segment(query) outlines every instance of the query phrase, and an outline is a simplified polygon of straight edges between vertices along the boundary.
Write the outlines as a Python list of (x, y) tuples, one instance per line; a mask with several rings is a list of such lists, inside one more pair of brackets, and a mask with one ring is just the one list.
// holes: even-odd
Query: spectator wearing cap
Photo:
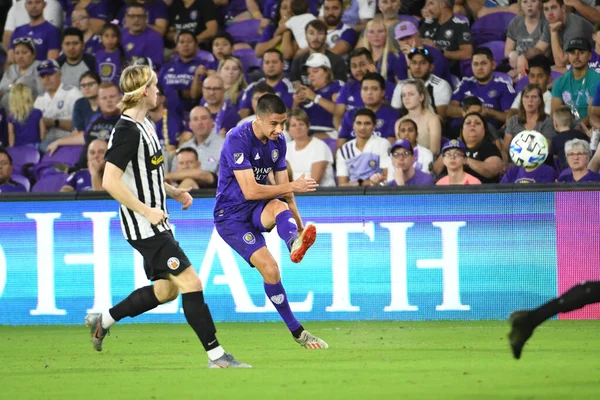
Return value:
[(330, 132), (334, 130), (333, 115), (336, 99), (340, 90), (345, 84), (341, 81), (334, 80), (334, 74), (332, 70), (329, 58), (325, 55), (320, 53), (313, 53), (308, 58), (305, 64), (308, 75), (309, 85), (298, 84), (293, 99), (293, 108), (301, 108), (308, 114), (309, 118), (314, 125), (311, 129), (313, 133), (318, 132), (321, 137), (327, 137)]
[(429, 149), (419, 144), (417, 140), (418, 134), (418, 127), (415, 121), (409, 119), (400, 119), (396, 121), (395, 128), (396, 138), (401, 139), (408, 140), (412, 146), (414, 158), (414, 167), (426, 173), (431, 174), (434, 159), (433, 154)]
[(48, 145), (57, 139), (70, 136), (72, 128), (72, 117), (75, 102), (82, 97), (82, 93), (75, 87), (67, 85), (61, 82), (62, 77), (59, 64), (54, 60), (46, 60), (38, 65), (37, 70), (45, 89), (45, 93), (37, 97), (33, 106), (42, 111), (47, 132), (45, 138), (40, 145), (40, 151), (45, 152)]
[(588, 107), (593, 98), (597, 87), (600, 82), (600, 74), (589, 68), (589, 60), (591, 56), (591, 48), (589, 41), (586, 37), (580, 37), (571, 40), (567, 47), (567, 53), (569, 62), (572, 68), (554, 82), (552, 90), (552, 101), (551, 106), (552, 112), (562, 105), (569, 106), (576, 120), (583, 120), (587, 126), (587, 119)]
[(592, 44), (593, 27), (590, 23), (580, 16), (567, 11), (563, 0), (542, 0), (543, 4), (543, 10), (545, 18), (548, 22), (548, 27), (544, 30), (540, 39), (536, 45), (537, 48), (543, 52), (551, 52), (554, 59), (555, 66), (564, 70), (569, 62), (567, 54), (571, 41), (576, 38), (582, 38), (587, 41), (590, 49)]
[(80, 76), (87, 71), (95, 71), (95, 57), (90, 54), (86, 54), (84, 51), (83, 32), (77, 28), (73, 27), (64, 29), (62, 43), (62, 54), (57, 60), (61, 68), (62, 80), (64, 84), (72, 86), (78, 86)]
[(310, 56), (314, 54), (320, 54), (325, 56), (329, 61), (329, 67), (333, 72), (334, 78), (345, 82), (347, 79), (347, 73), (346, 64), (342, 58), (328, 49), (326, 41), (327, 33), (327, 27), (323, 21), (317, 20), (313, 20), (306, 25), (305, 33), (308, 44), (308, 51), (295, 57), (292, 63), (291, 72), (291, 81), (299, 81), (305, 84), (309, 81), (304, 68)]
[[(369, 72), (363, 78), (361, 82), (361, 98), (365, 108), (369, 109), (375, 113), (376, 117), (376, 127), (373, 135), (388, 139), (391, 143), (395, 141), (394, 124), (400, 115), (398, 111), (386, 103), (385, 98), (385, 81), (381, 75), (375, 72)], [(356, 136), (353, 127), (355, 109), (349, 112), (344, 115), (339, 133), (337, 144), (337, 148), (341, 147), (348, 140), (352, 139)]]
[(345, 56), (348, 52), (354, 48), (358, 40), (358, 34), (352, 27), (343, 23), (342, 18), (344, 7), (342, 0), (325, 0), (322, 7), (323, 15), (323, 19), (327, 26), (327, 38), (326, 40), (327, 46), (331, 52), (340, 56)]
[(61, 192), (84, 191), (103, 191), (102, 181), (105, 165), (105, 161), (104, 156), (108, 147), (108, 141), (101, 139), (94, 139), (89, 145), (86, 151), (86, 168), (81, 169), (72, 173), (67, 179), (66, 183), (60, 190)]
[(9, 110), (9, 93), (12, 86), (17, 83), (22, 83), (26, 85), (31, 89), (34, 100), (38, 95), (44, 91), (44, 87), (37, 73), (36, 69), (40, 62), (34, 58), (36, 50), (32, 38), (21, 38), (18, 44), (14, 46), (13, 51), (15, 63), (10, 65), (5, 71), (0, 82), (0, 107)]
[(336, 153), (336, 170), (339, 186), (371, 186), (381, 184), (385, 184), (385, 180), (388, 175), (388, 168), (391, 163), (389, 153), (391, 146), (389, 141), (373, 134), (376, 124), (376, 116), (374, 112), (365, 108), (360, 108), (354, 116), (354, 130), (357, 137), (345, 143)]
[(558, 182), (600, 182), (600, 174), (588, 169), (588, 164), (590, 160), (591, 151), (590, 144), (586, 141), (578, 139), (569, 140), (565, 145), (565, 151), (569, 168), (562, 172), (557, 179)]
[(143, 5), (139, 4), (133, 4), (128, 6), (126, 14), (128, 29), (124, 30), (122, 36), (122, 44), (126, 53), (126, 57), (134, 61), (137, 59), (146, 57), (151, 59), (154, 69), (159, 70), (163, 63), (164, 59), (164, 48), (162, 36), (148, 26), (147, 18), (148, 18), (147, 12)]
[(55, 59), (59, 56), (61, 35), (60, 30), (49, 22), (45, 20), (43, 12), (46, 5), (45, 0), (26, 0), (25, 7), (29, 16), (29, 23), (16, 27), (11, 36), (8, 52), (8, 64), (14, 63), (14, 46), (18, 43), (20, 38), (32, 38), (36, 48), (36, 59), (40, 61), (47, 59)]
[(433, 59), (433, 67), (432, 74), (433, 74), (449, 82), (451, 78), (450, 71), (450, 67), (448, 61), (441, 52), (440, 50), (435, 47), (429, 45), (423, 44), (421, 36), (416, 26), (411, 21), (403, 21), (395, 27), (395, 40), (402, 54), (403, 53), (408, 65), (410, 62), (409, 56), (414, 49), (423, 49), (424, 54), (426, 49)]
[(453, 94), (452, 98), (447, 110), (447, 116), (451, 118), (462, 118), (461, 102), (467, 97), (472, 95), (479, 97), (482, 101), (484, 106), (483, 113), (495, 127), (499, 127), (503, 125), (510, 114), (509, 110), (514, 100), (515, 92), (511, 82), (502, 77), (494, 77), (494, 71), (496, 64), (493, 55), (490, 49), (486, 47), (480, 47), (475, 50), (471, 64), (474, 76), (463, 78)]
[(251, 108), (252, 104), (251, 100), (255, 85), (260, 83), (264, 83), (272, 87), (274, 91), (284, 102), (287, 108), (292, 108), (293, 104), (293, 97), (295, 90), (294, 85), (289, 79), (284, 76), (284, 61), (282, 53), (276, 49), (270, 49), (264, 53), (262, 65), (262, 69), (265, 77), (260, 79), (256, 82), (251, 83), (245, 90), (241, 97), (239, 104), (239, 113), (241, 117), (245, 118), (252, 112)]
[[(412, 78), (419, 79), (423, 81), (427, 90), (434, 109), (443, 121), (446, 115), (446, 110), (452, 95), (452, 88), (448, 82), (432, 73), (434, 67), (432, 54), (425, 48), (413, 48), (409, 53), (409, 74)], [(393, 108), (400, 109), (402, 106), (402, 101), (401, 94), (405, 81), (401, 81), (396, 85), (391, 104)]]
[[(546, 89), (552, 78), (550, 60), (545, 56), (540, 54), (535, 56), (528, 61), (527, 77), (529, 84), (536, 85), (543, 89), (543, 94), (544, 110), (546, 114), (551, 115), (551, 111), (552, 95), (550, 90)], [(518, 93), (514, 100), (510, 110), (511, 115), (517, 114), (521, 100), (521, 93)]]
[[(170, 27), (173, 27), (177, 36), (182, 30), (189, 30), (195, 35), (198, 43), (206, 49), (208, 44), (217, 33), (218, 29), (218, 10), (212, 0), (175, 0), (169, 8), (169, 21)], [(174, 35), (167, 34), (167, 38), (173, 41)]]
[[(26, 8), (26, 1), (14, 1), (7, 14), (4, 27), (3, 41), (4, 49), (9, 49), (12, 34), (17, 27), (28, 24), (30, 22), (30, 18)], [(46, 21), (61, 30), (63, 26), (63, 12), (62, 7), (58, 0), (45, 0), (45, 6), (43, 9), (43, 15)]]
[(0, 193), (19, 192), (27, 192), (26, 188), (22, 185), (18, 183), (11, 179), (13, 171), (12, 159), (9, 153), (4, 149), (0, 147)]
[(447, 172), (447, 175), (439, 179), (436, 183), (436, 185), (468, 185), (481, 184), (482, 182), (476, 177), (464, 171), (468, 158), (466, 155), (467, 149), (464, 143), (458, 140), (454, 139), (448, 142), (442, 149), (442, 153), (441, 157)]
[(431, 16), (431, 20), (424, 20), (419, 29), (424, 44), (438, 48), (447, 59), (451, 61), (458, 61), (471, 59), (473, 52), (471, 32), (468, 21), (455, 17), (453, 12), (454, 0), (427, 0), (424, 9)]
[(397, 52), (387, 34), (387, 29), (383, 21), (379, 19), (375, 19), (368, 22), (365, 29), (365, 34), (357, 47), (363, 47), (370, 51), (378, 72), (388, 81), (395, 83), (399, 80), (407, 79), (407, 65), (405, 57), (401, 53)]
[(236, 126), (240, 118), (236, 107), (232, 105), (229, 101), (225, 99), (225, 87), (223, 79), (217, 75), (211, 75), (204, 80), (202, 88), (203, 98), (201, 105), (206, 107), (210, 112), (215, 123), (218, 134), (225, 136), (230, 129)]
[(405, 139), (399, 139), (393, 143), (390, 151), (392, 168), (388, 173), (387, 186), (404, 186), (433, 185), (434, 181), (432, 176), (414, 167), (415, 157), (411, 143)]
[(104, 31), (104, 26), (99, 34), (95, 33), (91, 28), (89, 14), (85, 8), (76, 8), (73, 12), (71, 17), (72, 19), (72, 27), (79, 29), (83, 35), (83, 44), (84, 53), (95, 56), (97, 51), (103, 50), (100, 34)]
[(331, 151), (327, 144), (317, 138), (309, 136), (310, 121), (307, 114), (302, 109), (293, 109), (288, 114), (288, 118), (286, 122), (286, 129), (292, 139), (287, 144), (286, 160), (291, 181), (295, 180), (304, 175), (308, 178), (312, 178), (322, 187), (330, 187), (335, 186), (335, 182), (333, 168), (333, 156)]

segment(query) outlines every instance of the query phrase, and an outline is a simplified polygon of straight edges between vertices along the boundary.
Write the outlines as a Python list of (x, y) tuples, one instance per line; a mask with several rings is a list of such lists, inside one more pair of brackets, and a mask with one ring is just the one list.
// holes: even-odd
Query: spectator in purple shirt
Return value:
[(380, 74), (387, 80), (393, 83), (407, 78), (408, 69), (406, 59), (401, 53), (396, 52), (389, 39), (387, 33), (387, 29), (383, 21), (375, 19), (367, 23), (365, 31), (365, 35), (358, 47), (364, 47), (370, 51), (373, 59)]
[(344, 8), (343, 0), (325, 0), (323, 4), (323, 17), (327, 27), (327, 45), (330, 51), (337, 55), (344, 56), (351, 50), (354, 48), (358, 40), (358, 33), (350, 26), (345, 24), (341, 21)]
[(164, 59), (164, 49), (162, 36), (152, 29), (148, 27), (147, 20), (148, 15), (143, 5), (137, 4), (133, 4), (128, 7), (126, 15), (129, 29), (123, 32), (122, 38), (122, 42), (128, 58), (130, 58), (134, 61), (138, 58), (146, 57), (151, 59), (154, 70), (159, 70), (163, 63)]
[(390, 151), (392, 164), (393, 168), (388, 173), (388, 186), (405, 186), (428, 185), (434, 185), (434, 180), (432, 176), (418, 169), (414, 169), (414, 154), (412, 145), (408, 140), (400, 139), (393, 143)]
[(97, 51), (101, 50), (102, 48), (101, 36), (93, 31), (90, 26), (90, 20), (88, 12), (85, 8), (78, 8), (73, 11), (72, 16), (72, 27), (77, 28), (81, 30), (83, 34), (84, 50), (85, 53), (91, 55), (95, 55)]
[(295, 46), (292, 32), (285, 24), (292, 15), (291, 8), (291, 0), (279, 0), (276, 3), (276, 11), (271, 19), (271, 24), (265, 27), (255, 47), (255, 54), (259, 58), (266, 54), (266, 50), (276, 49), (281, 52), (289, 70), (290, 66), (290, 62), (293, 58), (295, 53)]
[(118, 21), (122, 21), (122, 25), (125, 30), (127, 27), (125, 21), (125, 15), (128, 5), (135, 4), (140, 4), (145, 8), (148, 14), (148, 26), (162, 36), (166, 36), (168, 25), (168, 13), (169, 13), (167, 4), (162, 0), (126, 0), (125, 2), (127, 6), (121, 9), (117, 17)]
[(206, 78), (203, 83), (202, 90), (204, 98), (200, 104), (204, 106), (209, 110), (215, 122), (216, 130), (220, 135), (225, 136), (230, 129), (236, 126), (240, 118), (236, 108), (229, 102), (225, 100), (225, 88), (223, 80), (219, 75), (213, 75)]
[(108, 18), (108, 11), (106, 2), (103, 0), (60, 0), (66, 15), (65, 26), (72, 26), (72, 14), (74, 10), (82, 8), (86, 10), (89, 16), (90, 28), (95, 34), (99, 34), (106, 21)]
[(105, 161), (104, 156), (108, 146), (108, 141), (101, 139), (94, 139), (89, 145), (87, 149), (87, 168), (81, 169), (71, 174), (68, 178), (65, 184), (60, 190), (61, 192), (84, 191), (103, 191), (102, 182), (102, 178), (104, 173)]
[(471, 64), (474, 76), (463, 78), (453, 95), (447, 110), (447, 117), (454, 118), (462, 118), (461, 102), (468, 96), (476, 96), (480, 98), (484, 106), (483, 113), (494, 126), (499, 127), (504, 124), (507, 118), (510, 114), (510, 109), (515, 96), (516, 95), (511, 82), (501, 77), (494, 77), (494, 71), (496, 64), (492, 52), (486, 47), (479, 47), (474, 51)]
[(48, 59), (57, 59), (61, 46), (61, 33), (59, 29), (44, 19), (43, 11), (45, 6), (44, 0), (24, 0), (26, 9), (30, 19), (30, 23), (16, 28), (12, 34), (8, 54), (8, 64), (14, 63), (14, 46), (19, 43), (19, 38), (25, 37), (29, 37), (33, 39), (36, 47), (36, 59), (42, 61)]
[(22, 185), (12, 180), (11, 177), (13, 172), (12, 159), (10, 155), (7, 151), (0, 147), (0, 193), (15, 192), (27, 192), (26, 188)]
[(42, 111), (33, 107), (32, 91), (28, 86), (22, 83), (16, 83), (11, 87), (9, 102), (10, 106), (10, 110), (8, 118), (8, 142), (9, 146), (35, 145), (39, 144), (45, 135), (46, 129), (43, 119)]
[(565, 152), (567, 157), (567, 161), (570, 168), (563, 171), (559, 176), (557, 180), (559, 182), (600, 182), (600, 174), (594, 172), (588, 169), (588, 164), (590, 160), (591, 149), (589, 143), (583, 140), (577, 139), (569, 140), (565, 145)]
[(96, 52), (96, 71), (103, 82), (111, 81), (118, 86), (121, 72), (126, 63), (127, 55), (121, 43), (121, 31), (117, 25), (111, 24), (106, 24), (103, 29), (101, 34), (101, 38), (103, 49)]

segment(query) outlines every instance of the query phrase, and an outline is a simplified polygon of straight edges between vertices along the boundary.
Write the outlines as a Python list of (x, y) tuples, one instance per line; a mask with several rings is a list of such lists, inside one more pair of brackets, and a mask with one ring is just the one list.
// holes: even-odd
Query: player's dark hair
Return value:
[(372, 110), (365, 108), (362, 108), (358, 109), (353, 119), (353, 123), (360, 116), (365, 116), (369, 117), (374, 125), (376, 125), (376, 115)]
[(284, 62), (284, 58), (282, 52), (279, 50), (275, 48), (271, 48), (271, 49), (266, 50), (263, 55), (263, 57), (264, 59), (264, 55), (268, 54), (269, 53), (273, 53), (277, 54), (281, 62)]
[(481, 46), (483, 47), (478, 47), (473, 53), (473, 55), (472, 60), (475, 55), (483, 55), (491, 61), (494, 62), (495, 60), (492, 51), (487, 47), (485, 47)]
[(371, 52), (367, 49), (363, 47), (352, 50), (351, 53), (350, 51), (348, 58), (348, 62), (350, 63), (352, 58), (358, 57), (365, 56), (369, 62), (373, 63), (373, 58)]
[(287, 114), (287, 108), (285, 104), (281, 98), (275, 94), (266, 94), (261, 96), (257, 103), (256, 114), (261, 117), (265, 117), (274, 114)]
[(468, 110), (470, 107), (475, 106), (483, 106), (482, 102), (481, 101), (478, 97), (474, 96), (468, 96), (463, 100), (462, 105), (463, 110)]
[(540, 68), (543, 70), (546, 75), (550, 75), (551, 73), (551, 65), (550, 61), (545, 55), (541, 54), (535, 56), (528, 61), (528, 68), (527, 72), (529, 73), (530, 69), (535, 67)]
[(257, 93), (270, 94), (274, 94), (276, 93), (274, 89), (269, 85), (265, 82), (259, 82), (253, 87), (252, 92), (253, 94)]
[(177, 36), (177, 42), (182, 35), (187, 35), (191, 36), (194, 42), (197, 43), (198, 43), (197, 39), (193, 32), (188, 30), (181, 30)]
[(178, 155), (185, 152), (193, 153), (195, 156), (196, 160), (199, 160), (199, 156), (197, 151), (194, 148), (190, 147), (185, 147), (181, 148), (176, 151), (176, 155)]
[(62, 39), (63, 43), (67, 36), (77, 36), (83, 44), (84, 40), (84, 37), (83, 32), (79, 29), (75, 27), (68, 27), (64, 29)]
[(311, 27), (312, 27), (318, 31), (316, 32), (322, 32), (327, 33), (327, 25), (322, 21), (318, 19), (316, 19), (311, 21), (307, 24), (305, 28), (305, 32)]
[(379, 85), (381, 90), (385, 90), (386, 85), (386, 81), (385, 80), (379, 73), (373, 72), (368, 72), (363, 78), (361, 82), (361, 86), (365, 81), (369, 80), (378, 82)]

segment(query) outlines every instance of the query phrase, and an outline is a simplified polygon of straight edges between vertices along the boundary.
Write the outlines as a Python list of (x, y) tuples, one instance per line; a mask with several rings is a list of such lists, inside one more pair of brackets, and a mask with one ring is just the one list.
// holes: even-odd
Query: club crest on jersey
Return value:
[(100, 75), (103, 77), (110, 77), (113, 75), (115, 67), (114, 64), (110, 64), (107, 63), (103, 64), (102, 63), (100, 70)]
[(381, 128), (384, 123), (383, 119), (377, 119), (376, 122), (376, 126), (379, 128)]
[(488, 93), (488, 97), (491, 98), (492, 98), (496, 97), (497, 93), (498, 92), (494, 90), (490, 90)]
[(336, 34), (331, 37), (331, 42), (335, 43), (336, 42), (340, 39), (340, 35), (338, 34)]
[(369, 162), (369, 166), (371, 167), (375, 167), (376, 165), (376, 161), (374, 160), (370, 160)]
[(244, 154), (242, 153), (234, 153), (234, 162), (239, 165), (243, 163), (244, 159)]
[(453, 31), (449, 29), (445, 31), (444, 36), (448, 39), (450, 39), (453, 35)]
[(133, 49), (134, 45), (134, 43), (127, 43), (126, 45), (126, 49), (129, 51)]
[(250, 232), (248, 232), (244, 234), (243, 238), (244, 242), (245, 242), (250, 245), (254, 244), (256, 241), (255, 236)]
[(197, 67), (198, 66), (193, 65), (191, 66), (190, 66), (188, 70), (189, 70), (190, 73), (194, 73), (196, 71)]
[(168, 268), (172, 270), (176, 270), (180, 265), (180, 260), (176, 257), (172, 257), (168, 259), (167, 264)]
[(273, 162), (277, 161), (277, 160), (279, 156), (279, 151), (277, 149), (273, 149), (275, 150), (272, 150), (272, 158)]
[(59, 101), (57, 105), (58, 109), (62, 109), (64, 105), (64, 101), (60, 100), (62, 101)]
[(196, 10), (192, 10), (194, 11), (190, 12), (190, 19), (195, 21), (196, 20), (198, 15)]

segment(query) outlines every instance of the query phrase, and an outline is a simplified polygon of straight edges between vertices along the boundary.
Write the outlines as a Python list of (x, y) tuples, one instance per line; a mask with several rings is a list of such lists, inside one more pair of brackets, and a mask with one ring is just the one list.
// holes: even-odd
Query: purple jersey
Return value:
[(539, 167), (532, 171), (527, 171), (523, 168), (515, 166), (508, 169), (505, 174), (500, 183), (503, 184), (510, 184), (515, 183), (519, 184), (538, 183), (556, 182), (556, 171), (548, 165), (542, 163)]
[[(219, 111), (215, 114), (210, 113), (212, 115), (217, 133), (223, 129), (227, 132), (234, 127), (235, 127), (240, 120), (241, 119), (235, 106), (231, 104), (229, 100), (226, 100), (223, 104)], [(206, 106), (206, 102), (204, 99), (200, 102), (202, 106)]]
[(8, 193), (27, 192), (27, 189), (22, 185), (21, 184), (11, 180), (10, 179), (8, 183), (0, 184), (0, 193)]
[(600, 73), (600, 56), (593, 48), (592, 50), (592, 54), (588, 64), (589, 68), (594, 70), (599, 73)]
[[(273, 88), (277, 96), (281, 98), (284, 102), (287, 108), (291, 109), (293, 104), (293, 97), (295, 90), (293, 83), (287, 78), (282, 78)], [(254, 88), (257, 83), (266, 82), (266, 78), (262, 78), (256, 82), (250, 84), (244, 91), (238, 105), (238, 109), (252, 109), (252, 97)]]
[(151, 28), (147, 27), (145, 31), (138, 35), (132, 35), (128, 30), (124, 30), (122, 34), (122, 43), (128, 58), (134, 61), (138, 58), (143, 57), (149, 57), (153, 64), (154, 69), (157, 70), (162, 66), (164, 58), (164, 49), (162, 36)]
[(227, 5), (223, 9), (223, 14), (225, 18), (225, 22), (231, 20), (240, 14), (248, 10), (247, 9), (245, 0), (230, 0)]
[[(342, 87), (336, 100), (336, 104), (346, 104), (346, 112), (358, 108), (364, 107), (361, 95), (361, 82), (354, 80), (350, 80)], [(396, 84), (388, 81), (386, 81), (386, 90), (385, 98), (388, 103), (391, 103)]]
[(112, 82), (119, 87), (119, 80), (122, 69), (123, 68), (122, 61), (125, 61), (125, 57), (122, 58), (119, 50), (116, 50), (110, 53), (104, 50), (99, 50), (96, 54), (95, 58), (96, 60), (96, 71), (103, 82)]
[[(311, 123), (311, 128), (315, 128), (317, 130), (329, 130), (333, 129), (333, 114), (329, 112), (319, 105), (312, 102), (305, 103), (300, 106), (307, 114)], [(320, 95), (327, 100), (331, 100), (333, 95), (339, 93), (344, 84), (342, 81), (335, 80), (326, 86), (320, 89), (314, 90), (317, 95)]]
[(334, 29), (328, 30), (327, 35), (326, 44), (330, 49), (334, 47), (338, 41), (342, 40), (349, 44), (351, 49), (354, 48), (359, 38), (357, 32), (351, 27), (342, 23), (341, 23)]
[(28, 37), (32, 38), (35, 44), (36, 52), (36, 60), (42, 61), (47, 59), (48, 50), (61, 50), (61, 33), (59, 29), (47, 21), (37, 26), (23, 25), (16, 28), (11, 37), (9, 48), (12, 49), (14, 40), (23, 37)]
[(179, 94), (180, 91), (190, 90), (194, 79), (195, 72), (199, 65), (207, 65), (200, 57), (196, 57), (187, 62), (183, 62), (180, 58), (175, 58), (161, 69), (157, 79), (161, 84), (167, 99), (167, 106), (170, 112), (179, 114), (183, 116), (184, 111), (190, 111), (196, 104), (191, 100), (183, 99)]
[(573, 174), (570, 168), (563, 171), (559, 176), (557, 180), (559, 182), (600, 182), (600, 174), (592, 172), (590, 169), (587, 174), (583, 176), (579, 181), (575, 181)]
[[(106, 0), (92, 0), (90, 4), (87, 6), (85, 8), (90, 18), (95, 19), (100, 19), (106, 21), (108, 17), (108, 9), (106, 4)], [(66, 14), (65, 26), (71, 26), (71, 15), (74, 10), (76, 6), (77, 2), (72, 0), (60, 0), (61, 4)]]
[[(389, 51), (387, 61), (387, 68), (386, 75), (383, 77), (390, 82), (395, 83), (399, 80), (404, 80), (408, 78), (408, 68), (406, 58), (403, 54), (396, 54)], [(378, 72), (383, 75), (382, 72), (382, 64), (383, 58), (380, 58), (376, 63), (376, 67)]]
[(78, 192), (83, 191), (88, 191), (92, 190), (92, 181), (91, 176), (88, 169), (83, 169), (78, 171), (71, 174), (67, 179), (65, 185), (71, 186), (74, 190)]
[[(452, 96), (451, 100), (455, 100), (461, 103), (466, 98), (470, 96), (477, 96), (485, 107), (498, 111), (505, 111), (510, 109), (516, 95), (511, 82), (506, 81), (503, 77), (494, 77), (491, 81), (484, 85), (480, 84), (475, 77), (467, 77), (462, 79)], [(502, 122), (492, 119), (489, 121), (496, 127), (500, 127)]]
[(9, 123), (13, 124), (15, 137), (14, 146), (37, 144), (40, 143), (40, 121), (43, 117), (42, 111), (33, 107), (30, 113), (24, 121), (16, 121), (13, 116), (9, 114), (8, 121)]
[(101, 42), (101, 37), (98, 35), (92, 35), (86, 42), (84, 46), (84, 52), (91, 55), (96, 55), (97, 52), (103, 50), (103, 46)]
[[(388, 104), (382, 104), (375, 114), (376, 114), (376, 126), (373, 135), (379, 136), (385, 138), (395, 138), (395, 131), (394, 126), (396, 121), (399, 117), (399, 112)], [(346, 112), (342, 120), (342, 123), (338, 138), (343, 138), (348, 140), (356, 138), (353, 128), (354, 117), (356, 112), (355, 111), (351, 112)]]
[(266, 185), (268, 174), (272, 171), (276, 172), (287, 170), (287, 165), (285, 159), (287, 147), (285, 139), (282, 135), (276, 140), (269, 140), (265, 143), (258, 139), (253, 131), (252, 122), (247, 122), (235, 128), (227, 135), (221, 152), (219, 174), (214, 212), (215, 222), (221, 222), (225, 220), (237, 220), (244, 221), (248, 219), (248, 210), (252, 210), (256, 204), (263, 200), (246, 200), (234, 174), (234, 170), (243, 170), (252, 169), (256, 183)]
[[(168, 7), (163, 0), (157, 0), (151, 4), (145, 1), (142, 5), (143, 5), (147, 12), (149, 25), (155, 25), (157, 19), (163, 19), (168, 20)], [(115, 18), (119, 21), (121, 21), (120, 25), (123, 30), (125, 23), (127, 7), (125, 4), (121, 9)]]

